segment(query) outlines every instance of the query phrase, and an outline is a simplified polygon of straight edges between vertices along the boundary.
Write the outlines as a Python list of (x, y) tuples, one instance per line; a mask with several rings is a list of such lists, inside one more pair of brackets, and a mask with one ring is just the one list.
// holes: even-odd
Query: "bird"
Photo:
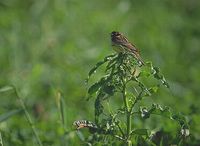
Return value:
[(111, 34), (111, 41), (113, 48), (116, 52), (121, 53), (119, 52), (125, 53), (127, 52), (131, 54), (143, 65), (145, 65), (145, 64), (141, 57), (140, 56), (139, 51), (135, 45), (130, 42), (129, 41), (122, 33), (116, 31), (112, 31)]

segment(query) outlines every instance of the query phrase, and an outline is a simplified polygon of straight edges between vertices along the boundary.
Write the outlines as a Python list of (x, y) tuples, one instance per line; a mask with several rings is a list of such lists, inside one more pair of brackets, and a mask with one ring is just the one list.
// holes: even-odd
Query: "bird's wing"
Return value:
[(122, 46), (127, 48), (130, 49), (131, 52), (138, 52), (138, 50), (135, 45), (128, 41), (128, 40), (124, 35), (121, 40), (122, 40), (121, 43)]
[(127, 42), (129, 43), (125, 43), (121, 44), (122, 46), (127, 48), (132, 52), (138, 52), (138, 50), (135, 45), (131, 44), (133, 43)]

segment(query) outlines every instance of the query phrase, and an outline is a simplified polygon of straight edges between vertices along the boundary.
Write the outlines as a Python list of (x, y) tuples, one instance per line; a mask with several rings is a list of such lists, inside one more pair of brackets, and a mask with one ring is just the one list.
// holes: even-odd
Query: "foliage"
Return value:
[[(77, 129), (85, 128), (88, 127), (89, 129), (93, 128), (92, 132), (94, 137), (88, 141), (92, 146), (98, 141), (103, 145), (114, 144), (118, 140), (127, 145), (130, 146), (134, 143), (138, 145), (142, 142), (151, 145), (155, 145), (159, 143), (151, 138), (149, 134), (149, 129), (144, 129), (146, 128), (139, 129), (136, 127), (132, 128), (133, 122), (132, 122), (135, 117), (138, 116), (143, 120), (150, 118), (153, 114), (162, 116), (170, 119), (177, 122), (179, 124), (181, 131), (177, 132), (177, 136), (182, 134), (182, 137), (174, 143), (171, 143), (169, 141), (173, 142), (173, 139), (167, 139), (164, 137), (158, 142), (164, 145), (170, 145), (174, 144), (178, 145), (184, 139), (189, 136), (189, 126), (185, 117), (181, 114), (177, 114), (173, 112), (167, 107), (161, 107), (161, 105), (153, 104), (149, 109), (141, 106), (137, 107), (143, 99), (153, 95), (157, 92), (159, 87), (163, 85), (169, 88), (169, 85), (166, 81), (164, 77), (161, 73), (159, 68), (154, 66), (149, 62), (145, 65), (141, 67), (135, 60), (132, 55), (125, 53), (120, 53), (118, 54), (110, 55), (104, 58), (104, 60), (99, 62), (89, 71), (87, 82), (100, 66), (107, 64), (105, 70), (105, 74), (98, 81), (94, 83), (89, 87), (88, 92), (90, 98), (95, 97), (94, 105), (95, 115), (95, 126), (89, 126), (86, 124), (83, 126), (77, 126)], [(116, 110), (111, 108), (109, 101), (117, 98), (121, 98), (121, 104)], [(152, 79), (157, 79), (157, 85), (152, 84), (147, 86), (144, 82), (144, 79), (149, 80), (150, 84)], [(104, 108), (106, 107), (106, 102), (109, 107), (108, 109)], [(92, 123), (87, 121), (84, 123)], [(96, 135), (99, 139), (96, 139)]]

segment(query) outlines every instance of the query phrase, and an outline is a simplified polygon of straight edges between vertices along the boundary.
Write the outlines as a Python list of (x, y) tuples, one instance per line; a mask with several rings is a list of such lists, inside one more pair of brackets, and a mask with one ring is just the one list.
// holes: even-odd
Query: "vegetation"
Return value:
[[(137, 145), (169, 145), (173, 144), (182, 145), (186, 143), (182, 142), (189, 136), (189, 127), (187, 121), (183, 115), (171, 112), (169, 108), (153, 103), (149, 109), (142, 104), (143, 98), (151, 96), (156, 93), (159, 87), (163, 85), (169, 88), (169, 86), (164, 77), (160, 72), (159, 68), (154, 66), (149, 62), (142, 66), (136, 62), (132, 55), (125, 53), (119, 53), (117, 56), (116, 54), (105, 57), (103, 61), (97, 63), (94, 68), (91, 69), (89, 73), (88, 79), (90, 79), (91, 75), (95, 73), (98, 68), (107, 62), (106, 68), (105, 75), (101, 77), (99, 81), (90, 86), (87, 93), (91, 96), (96, 93), (96, 97), (94, 105), (95, 109), (95, 123), (91, 124), (93, 122), (86, 122), (85, 126), (83, 122), (76, 123), (80, 121), (75, 122), (75, 125), (77, 125), (77, 129), (88, 128), (93, 135), (93, 137), (88, 139), (88, 144), (93, 145), (101, 144), (102, 145), (119, 145), (116, 139), (115, 141), (113, 138), (120, 140), (122, 145), (128, 145), (126, 146)], [(180, 125), (179, 130), (177, 129), (174, 131), (178, 131), (176, 139), (170, 138), (165, 138), (161, 139), (155, 134), (149, 134), (147, 129), (143, 128), (139, 129), (135, 127), (132, 121), (136, 118), (139, 120), (145, 120), (151, 117), (153, 114), (163, 116), (164, 118), (168, 118), (175, 121)], [(116, 99), (120, 99), (121, 101), (117, 108), (112, 106)], [(156, 79), (160, 82), (155, 85), (151, 85), (153, 81), (151, 81), (152, 78)], [(145, 84), (150, 84), (148, 86)]]
[[(1, 69), (0, 76), (0, 145), (60, 145), (78, 145), (90, 143), (100, 145), (107, 142), (102, 139), (111, 139), (119, 145), (124, 143), (124, 140), (114, 137), (112, 133), (106, 136), (94, 131), (89, 131), (85, 128), (76, 131), (72, 123), (81, 119), (90, 121), (97, 125), (98, 129), (113, 130), (114, 134), (125, 139), (130, 138), (134, 145), (152, 144), (163, 145), (167, 142), (171, 144), (197, 146), (200, 142), (200, 130), (199, 123), (200, 119), (199, 96), (200, 72), (199, 68), (200, 24), (200, 0), (177, 0), (131, 1), (127, 0), (121, 1), (94, 1), (62, 0), (50, 1), (44, 0), (40, 1), (26, 0), (1, 0), (0, 5), (0, 65)], [(112, 85), (106, 93), (106, 97), (102, 97), (98, 104), (97, 96), (103, 88), (103, 83), (91, 92), (93, 85), (106, 75), (111, 74), (111, 70), (106, 68), (106, 64), (116, 57), (116, 66), (123, 57), (133, 62), (133, 66), (129, 66), (133, 72), (137, 63), (128, 56), (113, 56), (98, 69), (95, 75), (92, 74), (87, 85), (83, 82), (87, 76), (88, 72), (96, 62), (115, 52), (110, 47), (110, 33), (114, 30), (122, 32), (140, 49), (141, 55), (145, 62), (149, 62), (146, 67), (138, 68), (143, 72), (138, 79), (146, 88), (142, 88), (134, 78), (127, 85), (127, 99), (131, 98), (126, 109), (121, 92), (123, 85), (117, 86), (115, 80), (117, 76), (113, 76)], [(166, 78), (170, 88), (166, 88), (159, 79), (152, 74), (151, 66), (159, 67)], [(140, 93), (147, 94), (133, 106), (132, 112), (139, 112), (131, 116), (131, 128), (126, 119), (134, 102), (138, 95), (134, 88)], [(113, 120), (114, 126), (104, 127), (109, 120)], [(127, 134), (127, 124), (131, 129), (131, 138)], [(125, 136), (119, 131), (118, 120)], [(156, 135), (155, 140), (150, 140), (150, 135)], [(184, 134), (188, 134), (187, 128), (189, 128), (189, 136), (182, 138)], [(123, 78), (131, 78), (128, 73)], [(166, 118), (154, 114), (166, 115)], [(97, 107), (93, 108), (95, 102)], [(158, 71), (158, 67), (153, 70)], [(90, 89), (88, 94), (86, 89)], [(150, 98), (148, 90), (151, 94)]]

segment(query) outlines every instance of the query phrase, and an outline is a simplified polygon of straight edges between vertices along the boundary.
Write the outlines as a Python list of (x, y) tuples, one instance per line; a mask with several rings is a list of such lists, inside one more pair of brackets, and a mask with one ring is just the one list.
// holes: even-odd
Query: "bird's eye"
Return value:
[(111, 35), (115, 35), (116, 33), (114, 30), (111, 34)]

